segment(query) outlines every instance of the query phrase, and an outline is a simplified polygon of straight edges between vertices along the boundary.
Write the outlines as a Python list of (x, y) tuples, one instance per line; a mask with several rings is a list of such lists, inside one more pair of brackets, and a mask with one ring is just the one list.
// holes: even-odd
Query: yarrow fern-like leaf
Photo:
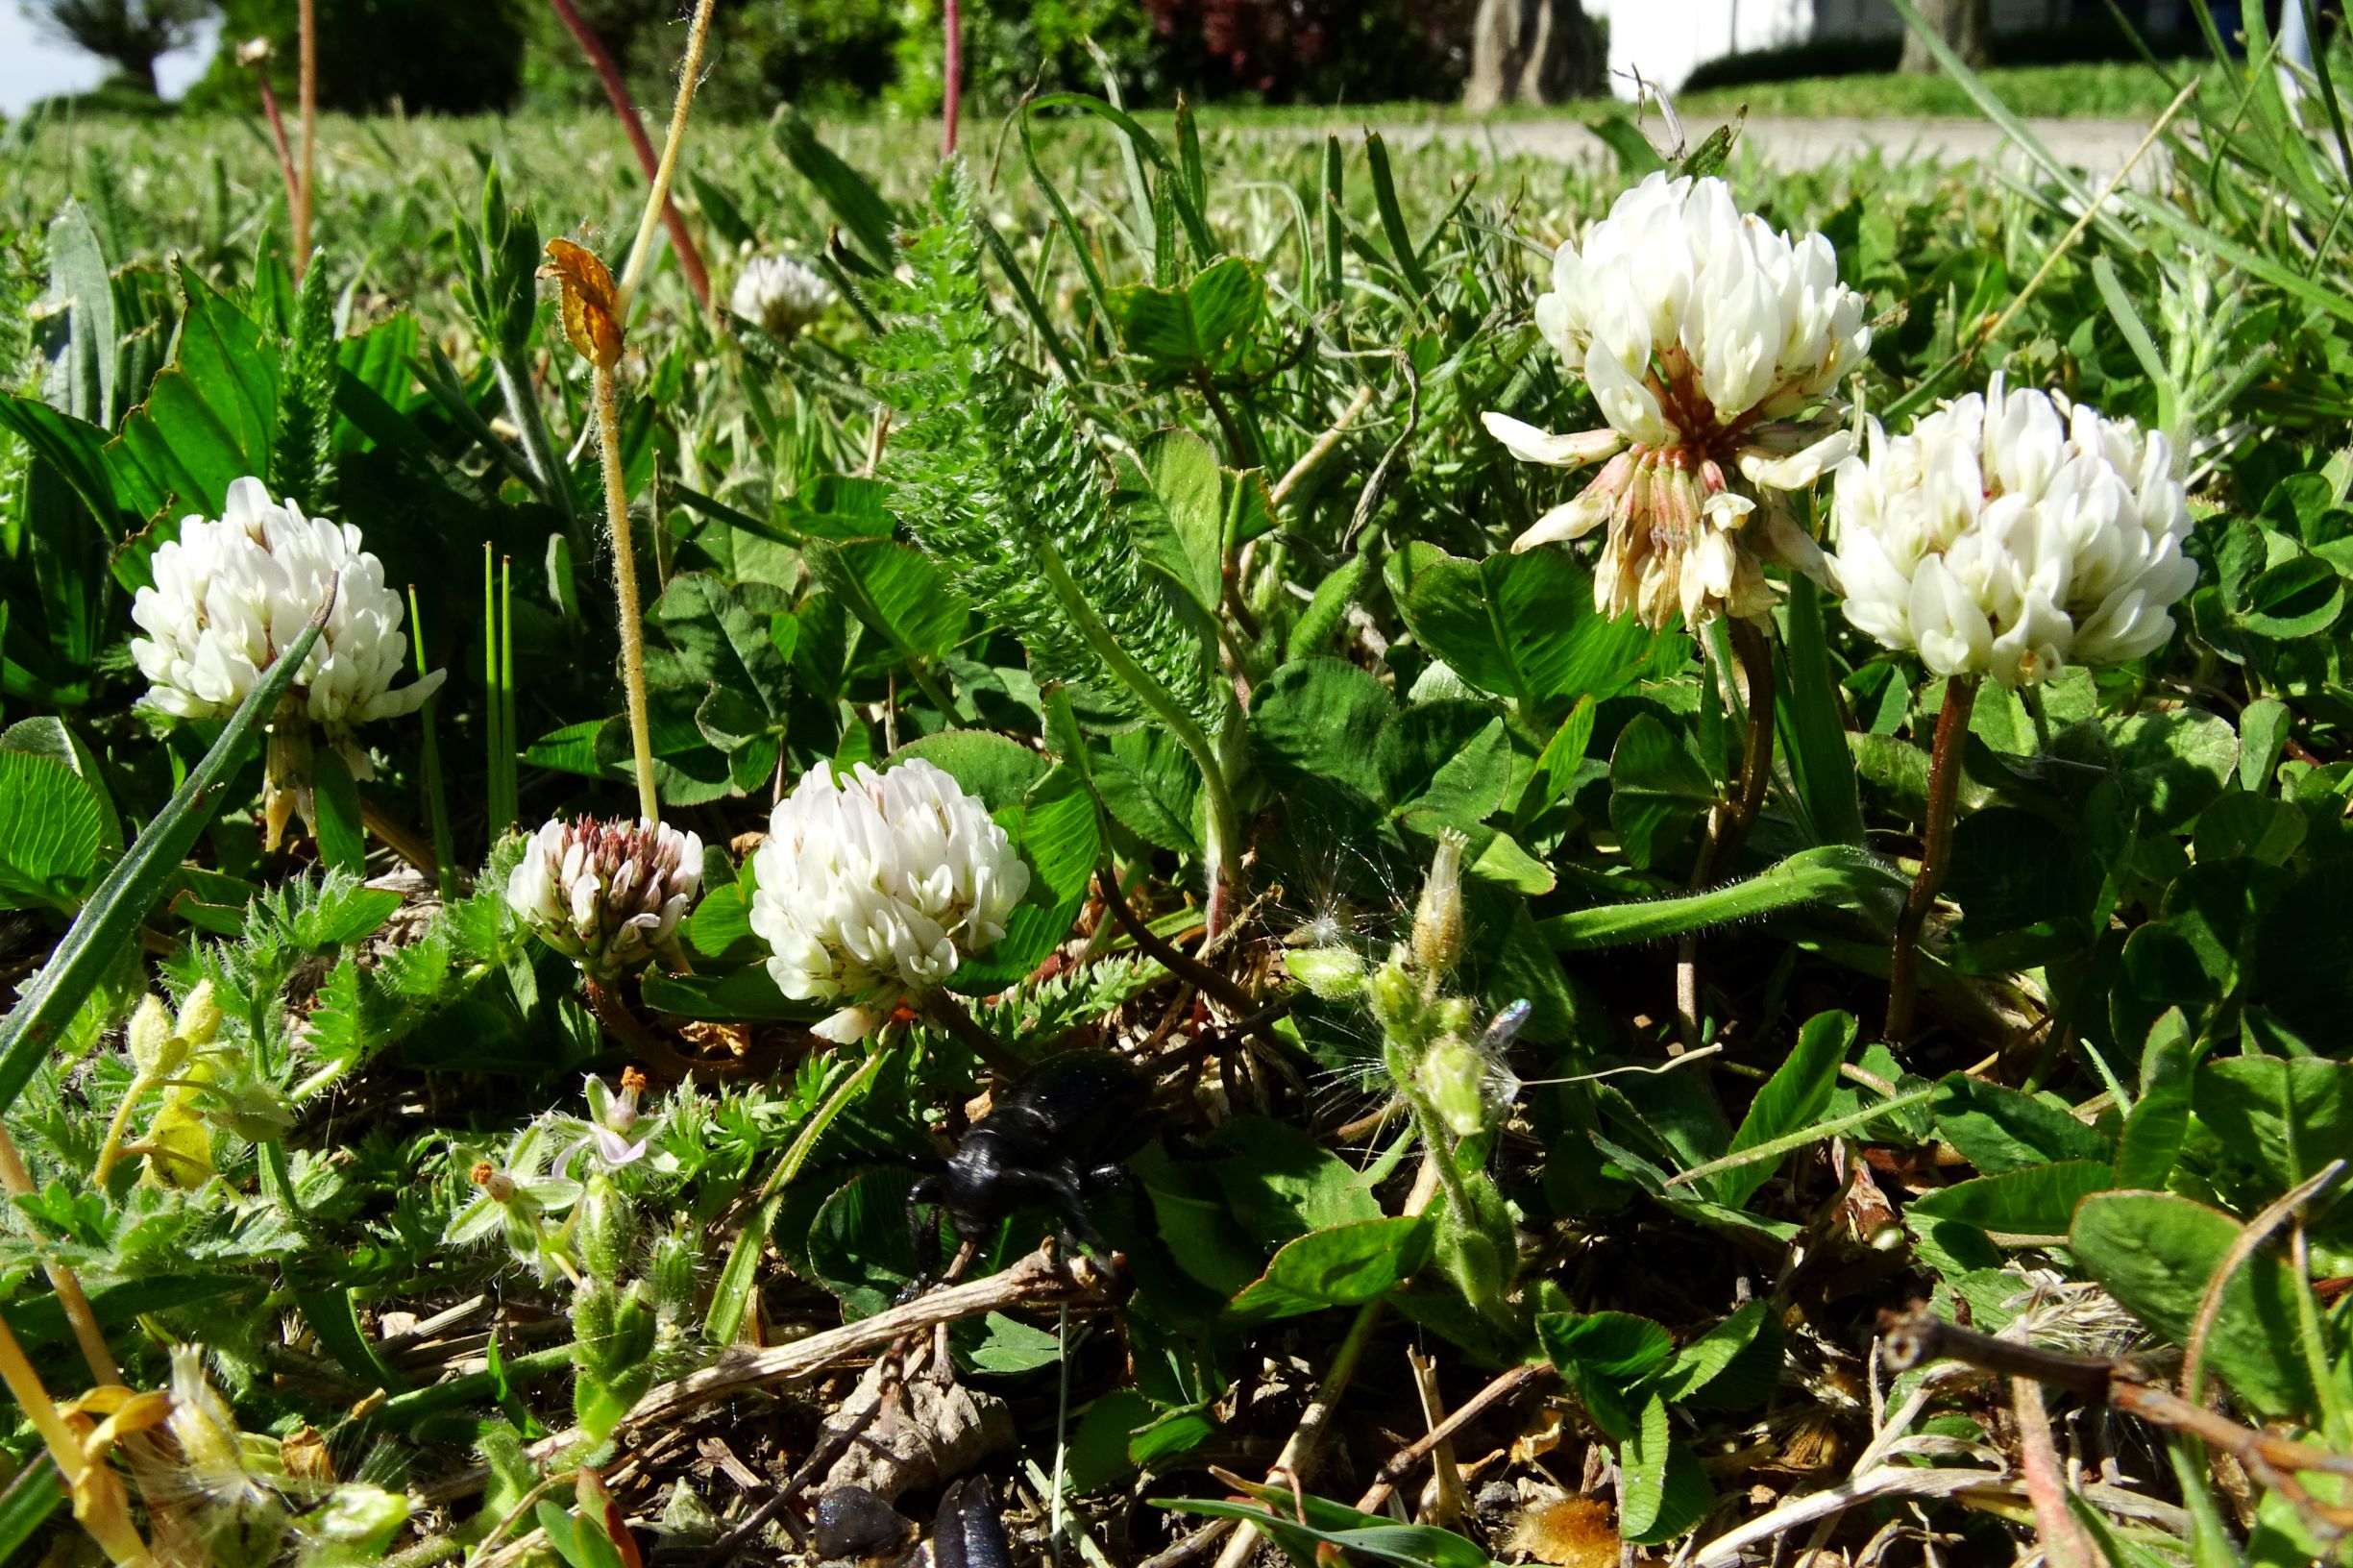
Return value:
[[(1021, 639), (1040, 676), (1078, 682), (1135, 712), (1170, 700), (1205, 731), (1218, 728), (1221, 715), (1202, 642), (1172, 611), (1164, 585), (1149, 572), (1134, 532), (1113, 505), (1105, 464), (1064, 386), (1034, 387), (1004, 349), (981, 276), (980, 222), (968, 175), (959, 163), (943, 175), (935, 190), (936, 219), (904, 248), (909, 281), (883, 282), (874, 293), (888, 329), (866, 352), (874, 389), (895, 412), (886, 472), (897, 515), (970, 598)], [(1057, 566), (1081, 603), (1056, 585)]]

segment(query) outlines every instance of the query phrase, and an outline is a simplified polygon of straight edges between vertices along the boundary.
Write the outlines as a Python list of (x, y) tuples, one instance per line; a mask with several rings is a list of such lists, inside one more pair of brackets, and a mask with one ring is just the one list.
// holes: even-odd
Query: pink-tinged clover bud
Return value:
[(576, 962), (591, 979), (607, 982), (674, 945), (676, 927), (699, 894), (703, 849), (698, 835), (642, 820), (634, 823), (583, 818), (570, 822), (555, 819), (540, 826), (510, 874), (505, 892), (510, 908), (542, 940)]

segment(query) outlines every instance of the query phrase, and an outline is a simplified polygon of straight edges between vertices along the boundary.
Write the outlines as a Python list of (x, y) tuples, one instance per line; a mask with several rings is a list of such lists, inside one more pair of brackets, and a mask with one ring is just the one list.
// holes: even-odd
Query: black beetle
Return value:
[(933, 1556), (936, 1568), (1012, 1568), (1011, 1550), (987, 1480), (970, 1476), (948, 1486), (943, 1497), (935, 1523)]
[(996, 1097), (992, 1111), (968, 1132), (943, 1170), (919, 1180), (910, 1193), (910, 1232), (919, 1264), (927, 1275), (937, 1271), (937, 1228), (925, 1206), (944, 1208), (959, 1238), (977, 1243), (987, 1239), (1002, 1220), (1024, 1208), (1051, 1207), (1073, 1237), (1091, 1243), (1095, 1238), (1084, 1207), (1084, 1193), (1119, 1179), (1120, 1162), (1142, 1146), (1152, 1131), (1152, 1091), (1146, 1077), (1122, 1056), (1101, 1049), (1076, 1049), (1047, 1057)]

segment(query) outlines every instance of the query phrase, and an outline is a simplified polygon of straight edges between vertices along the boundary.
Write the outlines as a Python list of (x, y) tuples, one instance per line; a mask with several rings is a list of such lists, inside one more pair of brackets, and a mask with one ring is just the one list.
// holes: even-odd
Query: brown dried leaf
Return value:
[(618, 290), (610, 271), (595, 253), (561, 236), (550, 239), (545, 249), (550, 259), (540, 270), (538, 276), (553, 280), (558, 285), (560, 308), (566, 334), (576, 351), (599, 369), (610, 371), (621, 356), (624, 337)]

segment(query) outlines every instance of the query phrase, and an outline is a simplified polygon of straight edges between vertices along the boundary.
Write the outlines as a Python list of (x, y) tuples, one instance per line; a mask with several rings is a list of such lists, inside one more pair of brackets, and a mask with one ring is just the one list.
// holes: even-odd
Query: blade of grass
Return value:
[(754, 1214), (738, 1235), (714, 1293), (704, 1325), (704, 1339), (723, 1346), (733, 1342), (748, 1310), (759, 1258), (768, 1241), (789, 1186), (813, 1152), (826, 1128), (875, 1078), (893, 1052), (886, 1050), (872, 1056), (832, 1092), (800, 1132), (762, 1188)]
[[(2094, 210), (2094, 199), (2088, 187), (2040, 141), (2018, 116), (2014, 114), (1921, 15), (1911, 0), (1888, 0), (1908, 26), (1935, 57), (1941, 68), (1955, 81), (1986, 115), (2038, 166), (2085, 210)], [(2112, 219), (2096, 216), (2104, 236), (2129, 250), (2137, 247), (2132, 235)]]
[[(421, 708), (421, 767), (425, 776), (428, 810), (435, 856), (437, 888), (445, 902), (455, 897), (458, 873), (449, 815), (445, 778), (440, 764), (437, 732), (437, 694), (427, 698)], [(407, 590), (416, 673), (422, 678), (427, 673), (427, 658), (414, 585)]]
[(39, 973), (26, 986), (16, 1006), (0, 1021), (0, 1111), (12, 1104), (51, 1046), (61, 1036), (107, 970), (139, 944), (139, 927), (179, 870), (180, 864), (221, 803), (219, 798), (310, 650), (334, 604), (336, 586), (332, 586), (304, 628), (234, 711), (199, 764), (98, 886)]
[(1412, 291), (1416, 303), (1426, 300), (1431, 290), (1430, 281), (1420, 262), (1398, 200), (1385, 142), (1378, 131), (1365, 131), (1368, 170), (1383, 229), (1396, 268)]
[(1780, 685), (1786, 696), (1777, 709), (1783, 754), (1789, 759), (1800, 799), (1818, 838), (1825, 843), (1860, 845), (1864, 833), (1854, 762), (1838, 706), (1827, 648), (1821, 590), (1808, 576), (1792, 575), (1781, 648), (1788, 674)]

